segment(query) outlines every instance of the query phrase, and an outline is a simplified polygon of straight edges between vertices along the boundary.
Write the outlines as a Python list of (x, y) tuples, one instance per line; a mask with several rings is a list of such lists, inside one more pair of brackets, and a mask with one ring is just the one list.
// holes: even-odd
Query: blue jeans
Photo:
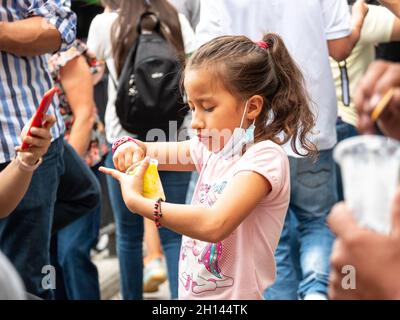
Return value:
[[(121, 288), (123, 299), (143, 299), (143, 254), (142, 250), (143, 236), (143, 217), (132, 213), (128, 210), (123, 201), (119, 183), (111, 177), (107, 175), (107, 182), (110, 200), (113, 211), (116, 224), (116, 238), (117, 252), (119, 259)], [(167, 264), (170, 290), (172, 299), (177, 298), (178, 292), (178, 267), (181, 242), (181, 235), (165, 228), (160, 228), (160, 237)], [(166, 196), (168, 202), (185, 204), (186, 193), (191, 174), (190, 172), (159, 172)], [(114, 168), (111, 153), (106, 158), (105, 166)]]
[[(353, 125), (347, 123), (338, 118), (336, 123), (336, 127), (337, 135), (338, 142), (345, 140), (345, 139), (359, 135), (358, 131), (356, 129)], [(343, 187), (342, 183), (340, 167), (336, 163), (337, 177), (337, 185), (338, 197), (338, 201), (342, 201), (344, 200)]]
[[(44, 299), (53, 299), (53, 291), (42, 285), (42, 281), (45, 277), (50, 275), (45, 266), (50, 265), (50, 257), (49, 253), (51, 228), (53, 219), (54, 207), (59, 181), (64, 169), (63, 154), (63, 136), (53, 141), (44, 159), (43, 163), (34, 173), (28, 190), (20, 203), (14, 211), (7, 218), (0, 221), (0, 248), (3, 252), (10, 260), (17, 270), (23, 280), (27, 291)], [(49, 284), (45, 280), (44, 283)]]
[[(289, 208), (282, 233), (275, 255), (277, 267), (277, 274), (276, 281), (272, 287), (265, 291), (265, 299), (282, 300), (290, 300), (304, 297), (308, 294), (315, 293), (327, 294), (328, 279), (330, 268), (330, 257), (334, 236), (326, 223), (326, 218), (332, 207), (337, 202), (336, 179), (336, 168), (332, 156), (332, 150), (325, 150), (320, 152), (317, 160), (314, 164), (311, 159), (290, 157), (291, 183), (291, 196)], [(297, 241), (291, 237), (297, 232), (299, 249), (294, 254), (293, 247)], [(295, 217), (298, 223), (295, 233), (293, 232), (292, 221)], [(301, 272), (300, 279), (295, 267), (298, 261)], [(296, 260), (295, 254), (299, 254)]]
[(51, 258), (57, 272), (57, 286), (55, 292), (56, 299), (85, 300), (100, 300), (100, 289), (97, 269), (91, 260), (90, 251), (97, 241), (100, 226), (101, 200), (101, 191), (99, 182), (96, 177), (98, 166), (94, 167), (95, 175), (92, 171), (68, 143), (65, 143), (64, 161), (65, 165), (65, 173), (61, 178), (55, 210), (54, 218), (55, 222), (58, 216), (67, 217), (79, 217), (52, 236), (51, 243)]
[(191, 173), (191, 177), (186, 195), (186, 198), (185, 203), (187, 204), (191, 204), (195, 189), (199, 176), (198, 172), (196, 171), (195, 171)]

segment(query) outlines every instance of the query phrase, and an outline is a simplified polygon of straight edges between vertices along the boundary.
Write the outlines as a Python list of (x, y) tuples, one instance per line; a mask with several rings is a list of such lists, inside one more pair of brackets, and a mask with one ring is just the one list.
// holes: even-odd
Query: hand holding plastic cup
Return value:
[(365, 135), (347, 139), (339, 143), (334, 150), (334, 159), (340, 164), (344, 191), (344, 197), (346, 202), (352, 210), (357, 221), (362, 226), (384, 234), (389, 234), (391, 230), (391, 207), (395, 192), (399, 184), (400, 160), (400, 142), (386, 137), (371, 135)]
[[(159, 162), (155, 159), (151, 159), (148, 167), (145, 173), (143, 181), (143, 196), (147, 198), (156, 200), (160, 198), (164, 201), (166, 200), (161, 181), (159, 176), (157, 167)], [(140, 162), (133, 165), (127, 169), (126, 174), (130, 175), (134, 175), (137, 171), (139, 167)]]

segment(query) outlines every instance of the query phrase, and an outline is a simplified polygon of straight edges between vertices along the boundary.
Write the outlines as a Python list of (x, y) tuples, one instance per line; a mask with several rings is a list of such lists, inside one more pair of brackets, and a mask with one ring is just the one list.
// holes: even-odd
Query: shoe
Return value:
[(304, 298), (304, 300), (328, 300), (327, 296), (326, 295), (321, 293), (315, 292), (316, 293), (307, 294)]
[(143, 291), (149, 293), (153, 292), (157, 292), (160, 285), (167, 280), (167, 274), (165, 269), (162, 263), (161, 258), (154, 258), (145, 266), (143, 274)]

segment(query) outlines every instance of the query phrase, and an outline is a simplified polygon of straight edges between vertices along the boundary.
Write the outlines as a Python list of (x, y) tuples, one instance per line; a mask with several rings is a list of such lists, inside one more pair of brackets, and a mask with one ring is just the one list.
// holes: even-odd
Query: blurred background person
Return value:
[[(166, 0), (155, 0), (151, 1), (137, 0), (132, 1), (125, 0), (120, 2), (120, 8), (115, 11), (98, 15), (92, 22), (88, 39), (88, 46), (96, 55), (98, 59), (105, 60), (109, 72), (108, 101), (105, 118), (105, 125), (108, 144), (121, 137), (132, 134), (123, 129), (115, 109), (116, 89), (119, 76), (129, 50), (134, 43), (137, 36), (136, 31), (136, 21), (147, 10), (157, 12), (164, 28), (168, 27), (171, 32), (165, 37), (173, 44), (179, 55), (183, 56), (193, 51), (194, 35), (189, 23), (182, 14), (178, 14), (175, 8)], [(110, 177), (107, 177), (110, 199), (116, 223), (117, 241), (117, 250), (120, 267), (121, 292), (124, 299), (142, 299), (143, 287), (143, 218), (132, 214), (124, 204), (118, 183)], [(160, 233), (167, 266), (171, 297), (176, 299), (178, 284), (177, 273), (181, 236), (167, 229), (163, 228)], [(160, 177), (168, 200), (177, 203), (184, 203), (190, 177), (190, 173), (161, 172)], [(110, 153), (106, 159), (105, 166), (113, 167), (112, 157)]]
[[(369, 65), (375, 60), (376, 53), (376, 46), (380, 43), (384, 43), (400, 40), (400, 19), (395, 16), (391, 11), (384, 7), (375, 5), (368, 5), (369, 10), (364, 22), (361, 32), (360, 39), (349, 57), (345, 60), (336, 63), (331, 57), (331, 66), (335, 83), (338, 106), (338, 117), (336, 125), (338, 142), (359, 134), (356, 128), (357, 114), (353, 99), (355, 91), (360, 81), (367, 70)], [(343, 200), (343, 193), (339, 166), (337, 168), (338, 194), (340, 202)], [(356, 1), (349, 1), (350, 5)]]
[(52, 241), (52, 261), (56, 267), (57, 277), (56, 299), (86, 299), (100, 300), (100, 293), (97, 267), (91, 262), (90, 250), (97, 242), (99, 233), (101, 217), (101, 192), (99, 183), (97, 179), (98, 169), (108, 151), (104, 127), (99, 118), (93, 96), (93, 86), (100, 78), (103, 66), (89, 53), (85, 44), (78, 39), (68, 51), (53, 55), (49, 61), (49, 67), (54, 81), (60, 88), (60, 108), (66, 126), (64, 159), (65, 163), (65, 172), (61, 179), (55, 210)]
[[(47, 66), (48, 54), (65, 50), (74, 43), (76, 28), (76, 16), (70, 9), (70, 0), (50, 0), (46, 1), (30, 0), (5, 1), (0, 7), (0, 53), (2, 62), (0, 70), (0, 137), (0, 172), (15, 158), (15, 148), (20, 142), (19, 135), (23, 126), (34, 114), (43, 96), (53, 85)], [(56, 97), (49, 109), (49, 113), (56, 115), (57, 123), (52, 129), (53, 141), (44, 159), (44, 163), (35, 171), (30, 187), (22, 200), (9, 217), (0, 221), (0, 248), (13, 264), (22, 278), (27, 291), (42, 298), (53, 299), (53, 291), (42, 286), (43, 267), (50, 264), (50, 256), (49, 252), (51, 227), (59, 180), (64, 170), (62, 137), (64, 130), (64, 124), (58, 108), (58, 101)]]

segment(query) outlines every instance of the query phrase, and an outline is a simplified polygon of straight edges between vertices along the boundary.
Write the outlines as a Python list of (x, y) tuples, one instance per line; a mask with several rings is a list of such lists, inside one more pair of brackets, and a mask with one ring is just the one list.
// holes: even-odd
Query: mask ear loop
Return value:
[[(249, 100), (246, 101), (245, 110), (242, 117), (240, 125), (240, 127), (241, 129), (244, 121), (245, 113), (246, 115)], [(254, 127), (256, 119), (254, 119), (252, 124)]]
[(249, 102), (247, 99), (246, 103), (244, 113), (243, 113), (240, 125), (240, 127), (241, 129), (244, 121), (244, 118), (247, 111), (248, 103)]

